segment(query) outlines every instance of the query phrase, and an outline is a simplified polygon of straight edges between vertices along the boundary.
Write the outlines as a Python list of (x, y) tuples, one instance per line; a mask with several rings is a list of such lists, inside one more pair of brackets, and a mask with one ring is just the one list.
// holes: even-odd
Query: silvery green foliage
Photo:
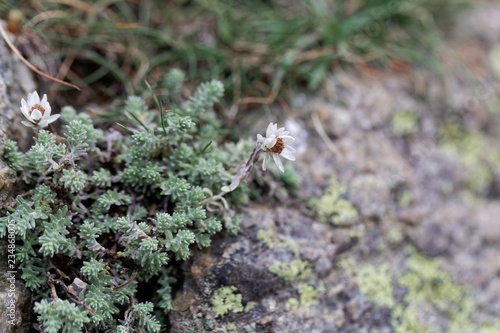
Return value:
[(183, 71), (174, 68), (165, 75), (163, 79), (163, 88), (164, 88), (172, 92), (179, 92), (185, 79), (185, 74)]
[(21, 153), (18, 151), (18, 147), (17, 142), (11, 140), (7, 140), (5, 147), (4, 154), (4, 158), (9, 164), (12, 169), (20, 173), (23, 169), (25, 164), (25, 156)]
[[(105, 131), (96, 128), (90, 117), (84, 113), (77, 114), (73, 107), (64, 107), (61, 112), (62, 129), (59, 136), (40, 129), (31, 149), (25, 153), (18, 152), (15, 142), (7, 142), (4, 158), (27, 184), (27, 190), (16, 198), (16, 204), (0, 217), (0, 236), (5, 236), (8, 223), (14, 221), (18, 246), (16, 255), (22, 278), (37, 296), (34, 310), (38, 316), (38, 328), (44, 332), (160, 332), (162, 322), (152, 313), (171, 310), (171, 286), (175, 279), (171, 274), (174, 263), (190, 258), (193, 247), (203, 248), (210, 244), (211, 236), (222, 229), (222, 219), (227, 220), (227, 216), (207, 211), (204, 200), (231, 181), (231, 173), (253, 148), (247, 143), (220, 145), (220, 124), (212, 108), (224, 92), (220, 81), (212, 81), (201, 85), (190, 99), (174, 104), (180, 98), (168, 96), (169, 111), (151, 110), (141, 97), (129, 97), (117, 118), (125, 129), (119, 132), (118, 127)], [(158, 293), (153, 303), (138, 301), (136, 297), (140, 283), (155, 283)], [(165, 83), (171, 91), (178, 91), (184, 77), (177, 71), (166, 77)], [(87, 284), (85, 290), (71, 294), (69, 286), (76, 277)], [(245, 201), (247, 187), (243, 186), (227, 197)], [(232, 212), (228, 219), (235, 219)]]
[(83, 172), (79, 170), (69, 169), (62, 169), (62, 175), (59, 179), (59, 184), (63, 186), (67, 189), (72, 193), (77, 193), (81, 191), (85, 187), (87, 180), (87, 175)]
[(59, 333), (57, 332), (69, 333), (80, 332), (83, 325), (89, 322), (89, 319), (85, 311), (85, 310), (66, 300), (62, 300), (60, 299), (51, 301), (44, 299), (35, 304), (35, 310), (39, 315), (39, 321), (43, 328), (44, 332), (49, 333)]

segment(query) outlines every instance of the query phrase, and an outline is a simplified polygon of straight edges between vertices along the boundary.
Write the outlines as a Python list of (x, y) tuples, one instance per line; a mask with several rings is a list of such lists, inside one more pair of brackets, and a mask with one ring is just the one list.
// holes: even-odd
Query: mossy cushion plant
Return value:
[[(272, 125), (264, 141), (220, 144), (221, 125), (212, 109), (223, 93), (223, 84), (216, 80), (200, 85), (192, 98), (165, 111), (150, 110), (141, 97), (128, 97), (119, 117), (132, 120), (130, 125), (113, 126), (108, 130), (97, 129), (86, 113), (77, 114), (72, 107), (63, 107), (60, 117), (63, 125), (58, 135), (43, 129), (56, 120), (45, 97), (30, 95), (28, 102), (22, 101), (22, 110), (27, 119), (26, 125), (35, 129), (35, 143), (26, 153), (18, 152), (16, 142), (8, 141), (3, 157), (27, 185), (27, 190), (20, 193), (0, 219), (0, 236), (5, 237), (8, 224), (15, 224), (17, 265), (22, 279), (34, 294), (34, 308), (38, 321), (34, 327), (43, 332), (161, 332), (166, 312), (171, 309), (171, 285), (175, 280), (172, 273), (173, 263), (188, 259), (194, 246), (200, 248), (210, 245), (211, 237), (225, 226), (231, 231), (236, 232), (238, 220), (225, 201), (244, 202), (249, 188), (237, 185), (248, 174), (259, 153), (270, 149), (276, 162), (284, 150), (288, 159), (293, 159), (292, 147), (271, 148), (286, 133)], [(166, 79), (171, 92), (179, 91), (178, 71), (172, 71)], [(146, 300), (138, 294), (145, 285), (155, 295)], [(294, 139), (286, 137), (286, 145)]]

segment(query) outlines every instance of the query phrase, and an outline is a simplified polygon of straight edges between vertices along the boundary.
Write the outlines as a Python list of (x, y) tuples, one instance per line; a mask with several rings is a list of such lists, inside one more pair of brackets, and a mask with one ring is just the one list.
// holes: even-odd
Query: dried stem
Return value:
[(206, 199), (202, 203), (205, 205), (212, 204), (221, 199), (222, 199), (225, 194), (233, 191), (237, 188), (242, 180), (247, 177), (251, 170), (261, 151), (261, 145), (258, 143), (256, 143), (255, 147), (247, 160), (241, 164), (237, 174), (234, 177), (232, 181), (229, 186), (223, 186), (220, 193), (216, 195)]
[(56, 78), (44, 73), (39, 70), (34, 66), (27, 60), (26, 60), (20, 52), (14, 45), (11, 41), (9, 37), (1, 24), (0, 25), (0, 33), (3, 38), (7, 44), (18, 58), (32, 70), (38, 74), (48, 79), (64, 85), (72, 87), (78, 90), (80, 90), (81, 89), (77, 86), (72, 84)]

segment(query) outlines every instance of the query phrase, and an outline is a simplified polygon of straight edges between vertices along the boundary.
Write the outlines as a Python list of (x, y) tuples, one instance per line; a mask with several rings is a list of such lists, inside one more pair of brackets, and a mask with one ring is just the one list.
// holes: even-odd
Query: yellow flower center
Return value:
[(285, 146), (285, 145), (282, 139), (278, 137), (276, 142), (274, 146), (269, 150), (273, 153), (279, 154), (284, 150)]

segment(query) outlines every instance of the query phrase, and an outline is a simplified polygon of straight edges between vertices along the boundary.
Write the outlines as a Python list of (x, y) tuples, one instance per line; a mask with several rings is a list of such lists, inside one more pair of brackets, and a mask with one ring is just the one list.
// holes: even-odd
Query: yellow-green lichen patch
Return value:
[(495, 172), (499, 172), (500, 158), (500, 151), (498, 147), (488, 142), (485, 136), (479, 132), (468, 131), (456, 124), (447, 124), (441, 128), (441, 141), (443, 148), (458, 157), (469, 172), (467, 178), (467, 188), (474, 193), (483, 192), (486, 190), (493, 180)]
[(242, 295), (236, 292), (237, 288), (233, 286), (227, 286), (216, 290), (211, 300), (212, 305), (214, 310), (218, 316), (222, 316), (230, 312), (236, 313), (241, 312), (245, 309), (242, 304)]
[(438, 267), (439, 263), (437, 259), (429, 259), (420, 254), (414, 253), (407, 261), (407, 265), (410, 270), (399, 279), (399, 284), (407, 290), (405, 300), (421, 303), (428, 302), (437, 310), (441, 312), (446, 312), (451, 314), (463, 308), (467, 300), (464, 288), (459, 286), (454, 283), (452, 277)]
[(358, 272), (356, 278), (360, 291), (363, 295), (367, 297), (370, 301), (378, 306), (392, 308), (395, 304), (393, 293), (392, 280), (392, 276), (387, 263), (379, 266), (369, 266), (361, 268)]
[(244, 309), (244, 312), (248, 312), (252, 310), (256, 305), (257, 303), (253, 301), (247, 303)]
[(400, 135), (407, 135), (416, 133), (418, 131), (419, 121), (416, 113), (410, 110), (403, 110), (395, 113), (392, 118), (392, 129), (395, 134)]
[(393, 327), (395, 333), (433, 333), (433, 330), (421, 323), (416, 311), (412, 306), (408, 306), (400, 304), (398, 304), (392, 311), (391, 323)]
[(301, 307), (305, 307), (315, 305), (319, 303), (318, 298), (319, 300), (319, 295), (318, 290), (311, 285), (306, 283), (302, 283), (297, 286), (297, 290), (299, 293), (300, 305)]
[(495, 319), (490, 322), (484, 323), (483, 323), (478, 331), (480, 333), (496, 333), (500, 332), (500, 319)]
[(306, 261), (298, 259), (294, 259), (289, 263), (282, 262), (278, 262), (274, 263), (270, 268), (269, 266), (269, 271), (283, 278), (288, 283), (300, 281), (305, 281), (309, 279), (312, 275), (312, 271), (311, 264)]
[(413, 196), (411, 192), (407, 190), (402, 193), (398, 200), (398, 203), (400, 206), (405, 208), (410, 206), (413, 200)]
[(257, 239), (263, 242), (267, 248), (271, 249), (280, 248), (287, 248), (291, 250), (295, 256), (295, 257), (299, 257), (299, 245), (290, 238), (278, 235), (271, 229), (265, 230), (262, 229), (257, 231)]
[[(495, 318), (490, 318), (483, 322), (474, 322), (473, 318), (476, 311), (476, 305), (467, 288), (456, 284), (450, 274), (440, 269), (438, 260), (428, 258), (412, 250), (406, 261), (407, 270), (401, 274), (392, 273), (388, 265), (384, 264), (377, 266), (361, 266), (351, 258), (343, 260), (338, 265), (346, 274), (355, 278), (361, 293), (374, 304), (391, 309), (391, 323), (395, 333), (422, 333), (445, 332), (451, 333), (462, 332), (475, 332), (479, 333), (500, 332), (500, 322)], [(402, 301), (396, 301), (394, 297), (395, 288), (405, 291)]]
[(298, 299), (294, 298), (289, 298), (286, 302), (285, 306), (287, 311), (290, 311), (298, 309), (300, 306), (300, 302)]
[(287, 283), (292, 285), (292, 286), (298, 294), (298, 298), (292, 297), (287, 300), (285, 306), (287, 310), (294, 310), (302, 307), (306, 307), (318, 304), (319, 302), (319, 294), (325, 292), (325, 288), (323, 283), (319, 283), (317, 288), (314, 287), (314, 282), (312, 281), (313, 273), (311, 264), (307, 261), (297, 259), (293, 259), (290, 263), (280, 262), (275, 263), (268, 269), (273, 273), (283, 278)]
[(266, 230), (260, 229), (257, 233), (257, 239), (263, 242), (267, 248), (272, 249), (274, 249), (276, 245), (279, 240), (276, 236), (273, 230), (271, 229)]
[(404, 238), (402, 231), (396, 228), (391, 228), (387, 233), (386, 239), (389, 244), (390, 245), (394, 245), (398, 244), (402, 242)]
[(347, 224), (352, 221), (359, 215), (355, 208), (349, 201), (342, 197), (347, 191), (346, 187), (339, 184), (338, 181), (332, 178), (322, 198), (310, 200), (309, 204), (312, 209), (316, 211), (321, 221), (328, 222), (338, 225), (342, 225)]
[(471, 321), (471, 317), (475, 311), (475, 303), (465, 287), (456, 284), (453, 280), (452, 276), (439, 268), (439, 261), (435, 259), (430, 259), (414, 252), (407, 260), (408, 271), (399, 278), (398, 282), (401, 287), (405, 288), (406, 292), (403, 302), (394, 309), (392, 322), (396, 333), (403, 332), (435, 332), (434, 326), (433, 317), (444, 316), (448, 319), (441, 331), (450, 333), (459, 332), (483, 332), (480, 324)]

